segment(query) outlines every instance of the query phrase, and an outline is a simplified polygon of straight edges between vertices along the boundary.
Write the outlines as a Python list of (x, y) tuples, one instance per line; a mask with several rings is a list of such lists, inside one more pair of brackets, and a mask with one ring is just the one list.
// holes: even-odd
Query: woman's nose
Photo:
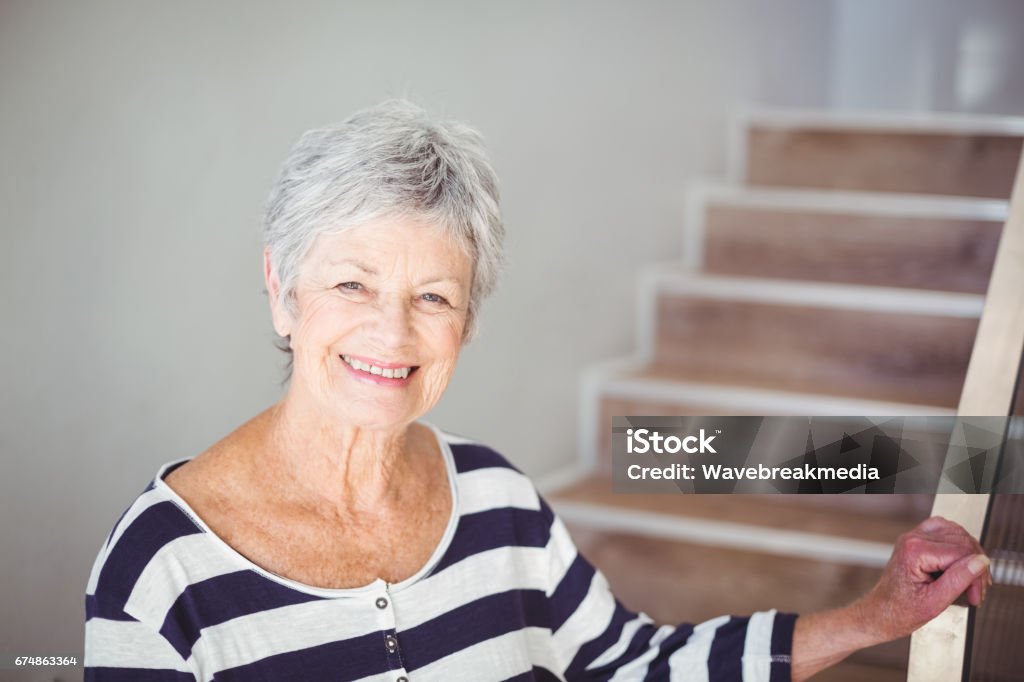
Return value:
[(370, 336), (372, 341), (380, 345), (382, 350), (390, 350), (402, 348), (410, 342), (412, 336), (411, 325), (411, 303), (396, 297), (389, 297), (378, 300)]

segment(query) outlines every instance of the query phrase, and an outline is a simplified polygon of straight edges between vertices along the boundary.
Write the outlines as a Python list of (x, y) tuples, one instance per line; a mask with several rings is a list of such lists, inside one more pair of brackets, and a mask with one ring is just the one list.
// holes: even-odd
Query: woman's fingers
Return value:
[[(949, 522), (945, 522), (940, 525), (932, 525), (933, 531), (930, 535), (914, 535), (906, 542), (911, 566), (916, 565), (916, 573), (923, 582), (930, 583), (937, 581), (958, 562), (973, 556), (981, 556), (987, 562), (980, 544), (960, 527), (954, 526), (961, 532), (952, 532), (948, 528)], [(991, 579), (986, 563), (975, 577), (965, 575), (956, 585), (962, 589), (949, 601), (954, 601), (965, 592), (969, 604), (977, 606), (982, 603)]]
[(984, 584), (982, 580), (978, 579), (971, 583), (966, 591), (968, 603), (973, 606), (977, 606), (982, 603), (984, 596)]
[(916, 578), (918, 582), (931, 582), (934, 573), (944, 571), (964, 556), (978, 554), (982, 554), (981, 548), (965, 538), (946, 538), (941, 540), (919, 535), (912, 534), (901, 539), (896, 548), (896, 555), (908, 568), (912, 577)]
[(937, 613), (957, 599), (957, 597), (970, 587), (975, 596), (976, 601), (971, 600), (976, 606), (981, 600), (981, 586), (984, 574), (991, 561), (983, 554), (971, 554), (961, 558), (947, 568), (939, 579), (930, 586), (926, 597), (934, 608), (930, 609)]

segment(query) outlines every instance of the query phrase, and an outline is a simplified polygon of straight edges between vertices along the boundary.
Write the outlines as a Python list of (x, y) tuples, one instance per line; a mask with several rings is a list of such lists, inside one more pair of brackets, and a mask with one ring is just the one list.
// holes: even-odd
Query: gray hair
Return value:
[(287, 157), (269, 199), (265, 217), (264, 242), (281, 283), (279, 298), (288, 311), (294, 312), (294, 291), (299, 267), (318, 235), (337, 232), (383, 217), (406, 216), (425, 220), (446, 232), (471, 257), (474, 268), (467, 314), (466, 341), (474, 335), (480, 302), (494, 290), (501, 263), (504, 229), (500, 213), (497, 179), (485, 153), (482, 137), (476, 130), (460, 122), (431, 120), (423, 109), (404, 100), (391, 100), (357, 112), (343, 122), (305, 132)]

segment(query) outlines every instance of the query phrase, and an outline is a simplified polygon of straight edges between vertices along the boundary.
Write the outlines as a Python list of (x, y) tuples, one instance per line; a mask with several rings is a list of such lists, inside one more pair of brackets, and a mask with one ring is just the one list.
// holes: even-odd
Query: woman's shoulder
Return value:
[(168, 473), (162, 480), (163, 485), (201, 514), (206, 508), (215, 504), (217, 499), (229, 495), (229, 488), (233, 488), (237, 479), (238, 460), (231, 455), (231, 450), (222, 441), (196, 457), (188, 460)]
[(197, 518), (195, 510), (224, 491), (223, 481), (230, 480), (230, 476), (224, 475), (231, 460), (228, 455), (235, 433), (195, 457), (174, 461), (161, 466), (153, 479), (120, 516), (96, 556), (87, 588), (87, 605), (92, 603), (92, 609), (126, 613), (138, 618), (140, 614), (132, 612), (131, 595), (152, 592), (154, 585), (141, 585), (153, 581), (166, 581), (175, 575), (204, 569), (198, 564), (183, 572), (183, 563), (196, 562), (182, 558), (202, 556), (213, 558), (218, 553), (208, 551), (198, 554), (193, 552), (196, 542), (208, 550), (209, 538), (203, 518)]
[(473, 439), (441, 432), (452, 454), (456, 471), (460, 513), (464, 515), (485, 511), (503, 513), (499, 510), (519, 510), (534, 513), (539, 512), (538, 521), (547, 526), (550, 522), (550, 509), (537, 490), (530, 478), (498, 451)]
[(162, 465), (154, 477), (121, 514), (108, 535), (101, 549), (101, 556), (110, 557), (116, 547), (124, 550), (131, 546), (136, 545), (147, 536), (154, 539), (148, 545), (156, 544), (158, 538), (175, 534), (175, 529), (184, 532), (195, 532), (199, 527), (178, 504), (165, 486), (160, 483), (168, 472), (174, 472), (192, 460), (182, 459)]
[(182, 460), (164, 465), (158, 474), (122, 513), (98, 551), (87, 585), (87, 615), (114, 617), (110, 614), (131, 613), (126, 610), (131, 594), (153, 560), (169, 544), (181, 538), (201, 533), (202, 527), (182, 509), (159, 481), (160, 474), (169, 469), (181, 465)]
[(250, 455), (264, 443), (266, 411), (245, 423), (195, 457), (185, 461), (183, 465), (176, 467), (163, 478), (163, 483), (205, 519), (205, 512), (225, 506), (227, 501), (244, 499), (251, 465)]
[(446, 431), (440, 431), (441, 436), (451, 451), (457, 473), (463, 473), (485, 469), (505, 469), (523, 475), (521, 471), (502, 454), (489, 446), (473, 439)]

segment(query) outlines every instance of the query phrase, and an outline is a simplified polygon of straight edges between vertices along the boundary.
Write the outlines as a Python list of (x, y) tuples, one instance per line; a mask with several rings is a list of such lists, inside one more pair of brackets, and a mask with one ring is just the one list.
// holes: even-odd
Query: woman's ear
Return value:
[(279, 336), (286, 337), (290, 334), (291, 317), (280, 298), (281, 284), (279, 276), (273, 265), (269, 248), (264, 250), (264, 274), (274, 329)]

